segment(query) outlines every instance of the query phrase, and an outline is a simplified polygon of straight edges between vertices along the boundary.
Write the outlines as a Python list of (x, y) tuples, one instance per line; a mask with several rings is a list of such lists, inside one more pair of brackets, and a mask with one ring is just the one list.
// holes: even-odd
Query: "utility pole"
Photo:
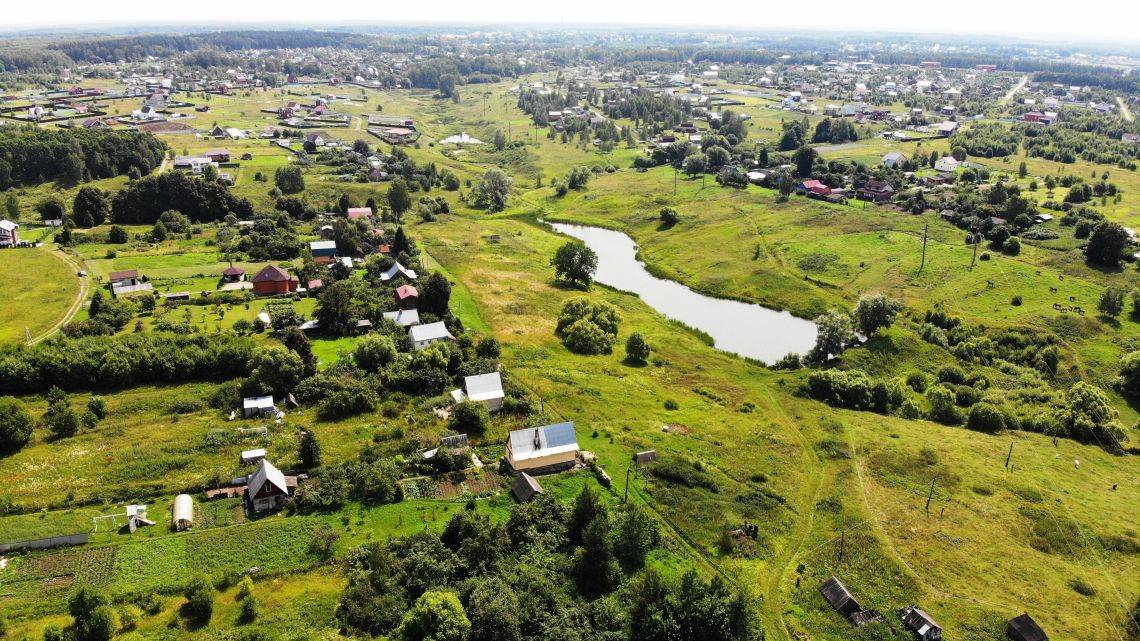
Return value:
[(1011, 440), (1011, 442), (1009, 450), (1005, 464), (1006, 469), (1009, 470), (1011, 461), (1012, 453), (1014, 444)]
[(678, 170), (676, 166), (674, 166), (675, 173), (674, 178), (674, 195), (678, 194), (677, 193), (678, 182), (677, 184), (678, 177)]
[(920, 267), (917, 274), (921, 274), (923, 270), (925, 263), (926, 250), (928, 234), (928, 223), (924, 223), (924, 227), (923, 240)]
[(973, 237), (973, 255), (970, 268), (972, 270), (976, 263), (978, 246), (979, 242), (979, 234), (975, 233)]
[(936, 480), (935, 476), (932, 480), (927, 499), (925, 509), (926, 512), (929, 516), (929, 511), (930, 505), (932, 498)]
[(628, 498), (630, 479), (630, 477), (633, 467), (631, 464), (627, 469), (623, 500), (623, 504), (627, 502)]

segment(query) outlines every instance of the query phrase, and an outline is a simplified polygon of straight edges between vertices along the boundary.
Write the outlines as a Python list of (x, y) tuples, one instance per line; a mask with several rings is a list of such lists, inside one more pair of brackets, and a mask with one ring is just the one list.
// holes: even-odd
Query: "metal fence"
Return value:
[(9, 543), (0, 543), (0, 553), (5, 553), (17, 551), (24, 551), (48, 549), (57, 547), (86, 544), (89, 538), (87, 533), (79, 533), (69, 535), (49, 537), (24, 541)]

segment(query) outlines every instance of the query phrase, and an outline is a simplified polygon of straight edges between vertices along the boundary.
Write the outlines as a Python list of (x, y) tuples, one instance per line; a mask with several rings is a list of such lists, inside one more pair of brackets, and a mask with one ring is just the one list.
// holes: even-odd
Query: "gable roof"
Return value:
[(490, 373), (465, 377), (464, 384), (468, 398), (473, 401), (480, 401), (504, 398), (504, 393), (500, 373), (498, 372)]
[(18, 224), (5, 219), (0, 221), (0, 229), (7, 231), (13, 231), (19, 228)]
[(389, 269), (381, 274), (381, 280), (386, 281), (390, 280), (398, 274), (400, 274), (412, 280), (416, 280), (417, 276), (415, 271), (406, 268), (396, 261)]
[(849, 591), (837, 577), (831, 576), (828, 580), (824, 582), (820, 588), (820, 592), (836, 611), (845, 617), (849, 617), (853, 614), (860, 611), (861, 607)]
[(110, 281), (114, 281), (130, 279), (138, 279), (138, 273), (136, 269), (125, 270), (113, 271), (108, 274), (108, 278)]
[(1016, 641), (1048, 641), (1048, 636), (1044, 631), (1026, 612), (1008, 621), (1006, 634)]
[(454, 338), (447, 329), (443, 321), (432, 323), (412, 326), (409, 331), (412, 342), (418, 342), (431, 340), (448, 339), (454, 340)]
[(520, 502), (526, 502), (532, 499), (535, 495), (543, 493), (544, 491), (537, 481), (537, 480), (524, 472), (516, 476), (512, 484), (512, 495)]
[(389, 319), (404, 327), (407, 327), (419, 324), (420, 320), (418, 310), (413, 309), (401, 310), (383, 313), (384, 318)]
[(418, 299), (419, 293), (418, 291), (413, 285), (405, 284), (397, 288), (395, 293), (397, 298), (402, 299), (412, 297), (417, 297)]
[(262, 459), (258, 467), (249, 478), (247, 493), (256, 494), (264, 486), (268, 484), (282, 493), (288, 494), (288, 488), (284, 474), (266, 459)]
[(333, 240), (319, 240), (310, 242), (310, 251), (327, 250), (336, 250), (336, 242)]
[(245, 274), (245, 270), (243, 268), (232, 265), (223, 270), (222, 274), (226, 276), (233, 276)]
[(528, 428), (512, 431), (509, 437), (509, 443), (513, 459), (517, 461), (524, 460), (568, 452), (575, 452), (579, 449), (573, 422), (566, 422), (533, 428)]
[(281, 282), (295, 280), (286, 271), (274, 265), (265, 265), (253, 278), (253, 282)]

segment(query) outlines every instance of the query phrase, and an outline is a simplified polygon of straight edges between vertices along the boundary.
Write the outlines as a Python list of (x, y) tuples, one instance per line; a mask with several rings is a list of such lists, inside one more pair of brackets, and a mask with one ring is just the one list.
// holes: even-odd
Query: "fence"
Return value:
[(79, 533), (69, 535), (49, 537), (42, 538), (11, 543), (0, 543), (0, 553), (5, 553), (17, 551), (26, 551), (48, 549), (57, 547), (86, 544), (89, 538), (87, 533)]

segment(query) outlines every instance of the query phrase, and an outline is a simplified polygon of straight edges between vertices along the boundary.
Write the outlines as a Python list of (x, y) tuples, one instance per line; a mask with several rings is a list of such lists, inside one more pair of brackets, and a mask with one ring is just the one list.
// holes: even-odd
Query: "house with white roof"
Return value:
[(951, 156), (946, 156), (937, 160), (934, 166), (934, 169), (939, 172), (948, 173), (955, 173), (961, 163), (956, 159)]
[(464, 390), (455, 390), (451, 392), (452, 398), (458, 402), (466, 400), (483, 403), (489, 411), (497, 411), (503, 406), (504, 393), (501, 377), (499, 372), (490, 373), (464, 377)]
[(455, 338), (448, 330), (444, 322), (440, 321), (434, 323), (411, 326), (409, 332), (414, 350), (418, 351), (424, 349), (432, 343), (441, 340), (455, 340)]
[(420, 324), (420, 317), (417, 309), (407, 309), (388, 312), (383, 312), (383, 317), (393, 321), (403, 327), (408, 327)]
[(506, 460), (514, 471), (551, 471), (573, 467), (577, 459), (579, 448), (573, 422), (566, 422), (539, 427), (516, 430), (510, 433), (506, 449)]
[(416, 271), (405, 268), (397, 260), (389, 269), (381, 274), (381, 281), (388, 281), (399, 276), (402, 276), (410, 280), (415, 280), (417, 277)]

